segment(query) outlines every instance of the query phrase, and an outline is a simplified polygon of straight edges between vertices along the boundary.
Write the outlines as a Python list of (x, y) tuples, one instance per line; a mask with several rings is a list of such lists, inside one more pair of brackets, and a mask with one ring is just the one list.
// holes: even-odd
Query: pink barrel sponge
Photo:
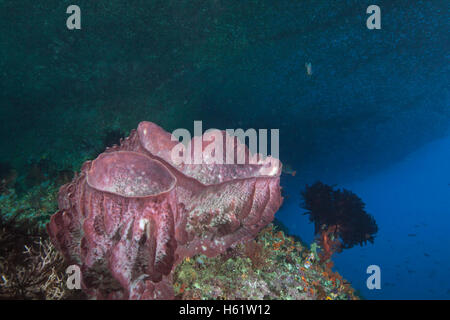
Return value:
[[(184, 258), (201, 253), (211, 257), (221, 253), (236, 243), (254, 238), (261, 229), (272, 221), (282, 202), (280, 187), (281, 162), (277, 159), (250, 153), (247, 147), (234, 137), (230, 138), (224, 131), (214, 130), (192, 139), (191, 146), (200, 144), (200, 148), (187, 148), (156, 124), (142, 121), (121, 144), (108, 149), (94, 160), (86, 162), (72, 182), (61, 187), (58, 198), (59, 211), (53, 215), (47, 229), (52, 241), (69, 262), (79, 265), (82, 272), (82, 286), (84, 291), (94, 298), (123, 299), (169, 299), (173, 297), (171, 273), (175, 265)], [(174, 150), (177, 155), (194, 155), (194, 151), (202, 151), (202, 163), (174, 160)], [(245, 162), (229, 164), (218, 161), (230, 155), (233, 160), (244, 154)], [(217, 147), (223, 148), (223, 158)], [(211, 144), (220, 140), (222, 144)]]

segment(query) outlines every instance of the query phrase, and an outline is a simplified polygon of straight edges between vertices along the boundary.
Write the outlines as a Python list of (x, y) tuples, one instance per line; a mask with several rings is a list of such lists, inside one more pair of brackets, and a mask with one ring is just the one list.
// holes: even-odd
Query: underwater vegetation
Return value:
[(24, 194), (18, 195), (13, 188), (8, 189), (6, 193), (0, 194), (0, 215), (1, 217), (15, 222), (16, 227), (25, 224), (29, 227), (32, 227), (34, 233), (45, 234), (45, 226), (48, 222), (51, 215), (56, 211), (57, 207), (56, 197), (58, 188), (56, 185), (48, 181), (44, 183), (34, 187)]
[(174, 288), (177, 299), (250, 299), (259, 300), (263, 299), (306, 300), (316, 299), (325, 300), (338, 300), (359, 299), (351, 285), (336, 272), (316, 259), (317, 254), (314, 250), (315, 246), (310, 249), (300, 241), (286, 234), (273, 224), (269, 225), (261, 231), (255, 239), (233, 246), (219, 256), (210, 258), (203, 255), (185, 258), (174, 270)]
[(0, 299), (50, 299), (54, 300), (61, 299), (74, 299), (81, 296), (81, 293), (72, 290), (68, 290), (64, 281), (66, 264), (63, 259), (62, 255), (57, 251), (51, 243), (46, 233), (36, 225), (32, 219), (18, 219), (17, 216), (10, 217), (0, 214)]
[[(72, 170), (60, 169), (49, 159), (30, 160), (29, 171), (18, 179), (13, 167), (4, 163), (1, 171), (5, 187), (0, 195), (0, 299), (83, 299), (87, 298), (184, 299), (359, 299), (351, 285), (332, 269), (331, 253), (367, 241), (373, 241), (374, 231), (368, 229), (370, 219), (364, 218), (364, 205), (357, 196), (348, 191), (337, 191), (323, 184), (316, 184), (306, 189), (304, 195), (311, 216), (315, 217), (321, 237), (309, 247), (296, 238), (287, 235), (283, 229), (270, 223), (282, 202), (279, 180), (282, 165), (271, 177), (260, 174), (258, 166), (249, 168), (203, 164), (199, 165), (173, 164), (167, 151), (174, 142), (168, 133), (153, 123), (144, 122), (126, 138), (109, 148), (94, 161), (88, 161), (70, 183), (66, 183), (73, 175)], [(73, 263), (81, 266), (84, 291), (67, 289), (65, 269)], [(156, 175), (152, 180), (160, 183), (143, 186), (139, 179), (141, 172)], [(15, 188), (22, 184), (30, 186), (21, 194), (17, 194)], [(80, 214), (80, 206), (85, 206), (86, 217)], [(333, 218), (332, 213), (339, 209), (344, 212)], [(337, 239), (339, 234), (340, 245), (325, 239)], [(111, 252), (107, 257), (96, 253)], [(121, 172), (114, 177), (114, 168)], [(85, 204), (89, 198), (90, 207)], [(128, 170), (133, 163), (133, 170)], [(352, 230), (361, 227), (360, 231)]]
[[(173, 144), (168, 133), (153, 123), (144, 122), (125, 139), (120, 139), (121, 132), (105, 133), (104, 143), (112, 145), (93, 162), (89, 161), (71, 183), (67, 183), (74, 176), (71, 169), (60, 168), (50, 159), (43, 157), (29, 160), (28, 170), (19, 177), (15, 169), (6, 162), (0, 166), (2, 189), (0, 195), (0, 297), (4, 299), (77, 299), (90, 297), (104, 298), (237, 299), (358, 299), (350, 284), (332, 269), (332, 262), (323, 263), (324, 249), (330, 243), (321, 238), (309, 248), (298, 239), (287, 236), (280, 228), (270, 224), (282, 200), (279, 183), (281, 164), (273, 176), (260, 175), (258, 167), (219, 168), (215, 165), (177, 165), (171, 162), (169, 148)], [(350, 192), (337, 193), (328, 186), (316, 185), (305, 190), (305, 199), (320, 199), (320, 208), (328, 207), (327, 213), (331, 213), (332, 201), (323, 195), (332, 195), (353, 206), (341, 206), (341, 210), (351, 210), (350, 214), (340, 216), (341, 220), (319, 219), (322, 226), (340, 225), (339, 231), (357, 227), (343, 220), (352, 217), (358, 224), (365, 221), (360, 217), (363, 204)], [(133, 174), (131, 184), (121, 183), (126, 171), (122, 170), (112, 187), (103, 179), (109, 163), (125, 170), (133, 162), (135, 171), (159, 168), (157, 180), (162, 184), (142, 186)], [(65, 283), (67, 266), (74, 263), (82, 265), (84, 291), (67, 290)], [(80, 217), (75, 208), (82, 206), (80, 195), (85, 199), (91, 197), (93, 206), (86, 217)], [(345, 245), (338, 245), (339, 249), (363, 242), (358, 236), (342, 233)], [(95, 254), (98, 248), (112, 251), (113, 263), (108, 263), (107, 258)], [(132, 208), (147, 203), (147, 209), (130, 216), (125, 208)], [(317, 214), (317, 202), (307, 202), (311, 213)], [(109, 204), (102, 210), (99, 201)], [(86, 226), (80, 239), (81, 225)], [(50, 239), (45, 227), (48, 223)], [(147, 200), (135, 201), (140, 197)]]
[[(349, 282), (331, 269), (332, 263), (322, 263), (319, 257), (317, 244), (313, 243), (310, 248), (298, 239), (287, 235), (279, 227), (269, 223), (262, 231), (252, 231), (252, 235), (242, 241), (235, 241), (216, 254), (191, 249), (191, 254), (179, 258), (168, 277), (166, 290), (171, 293), (170, 298), (181, 299), (359, 299)], [(35, 186), (20, 197), (12, 187), (0, 197), (1, 220), (0, 237), (0, 298), (5, 299), (84, 299), (88, 297), (81, 290), (67, 290), (65, 283), (65, 269), (73, 260), (65, 258), (51, 242), (44, 228), (50, 217), (57, 209), (57, 194), (58, 186), (51, 180), (47, 180)], [(205, 221), (199, 213), (187, 221), (192, 233), (212, 233), (226, 237), (232, 229), (226, 221)], [(141, 230), (141, 220), (137, 220), (134, 230), (141, 231), (142, 236), (140, 243), (153, 234), (158, 227), (158, 221), (147, 222)], [(121, 284), (101, 277), (90, 284), (98, 287), (100, 291), (121, 290)], [(97, 215), (93, 225), (93, 232), (102, 231), (98, 227), (109, 225)], [(141, 271), (144, 266), (140, 262), (135, 264), (134, 273)], [(114, 155), (120, 147), (116, 146), (109, 150), (109, 155)], [(68, 184), (60, 190), (62, 194), (73, 184)], [(127, 138), (122, 144), (134, 145)], [(95, 239), (105, 238), (102, 233)], [(94, 279), (86, 277), (87, 282)], [(224, 229), (217, 225), (228, 226)], [(134, 131), (134, 140), (138, 137)], [(236, 203), (234, 210), (239, 207)]]
[(44, 157), (38, 160), (30, 159), (27, 169), (19, 175), (17, 171), (12, 165), (5, 163), (0, 164), (0, 299), (73, 299), (81, 297), (81, 293), (71, 290), (67, 290), (64, 278), (66, 265), (64, 261), (62, 255), (57, 251), (48, 238), (45, 228), (51, 216), (57, 209), (56, 195), (60, 185), (72, 179), (73, 171), (66, 169), (59, 169), (54, 162)]
[(315, 234), (318, 238), (318, 242), (322, 250), (321, 257), (322, 261), (327, 261), (334, 252), (339, 252), (344, 249), (348, 249), (357, 244), (362, 245), (367, 243), (367, 241), (373, 243), (375, 235), (378, 231), (378, 227), (373, 217), (364, 210), (365, 205), (361, 199), (351, 191), (344, 189), (339, 189), (335, 190), (332, 186), (327, 185), (321, 182), (316, 182), (315, 184), (306, 186), (305, 190), (301, 193), (303, 200), (302, 207), (307, 210), (305, 214), (309, 215), (309, 220), (314, 223), (315, 229)]

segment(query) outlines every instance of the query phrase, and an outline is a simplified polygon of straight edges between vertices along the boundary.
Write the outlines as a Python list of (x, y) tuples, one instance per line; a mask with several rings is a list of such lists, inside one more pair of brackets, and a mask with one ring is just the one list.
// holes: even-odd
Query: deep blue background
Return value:
[[(407, 158), (390, 166), (378, 173), (357, 181), (353, 181), (340, 185), (352, 190), (364, 199), (367, 211), (375, 217), (380, 228), (374, 244), (369, 244), (365, 247), (355, 247), (334, 256), (335, 267), (346, 278), (368, 299), (450, 299), (450, 280), (447, 275), (450, 271), (450, 256), (448, 255), (450, 243), (448, 235), (450, 220), (450, 136), (424, 146), (406, 157)], [(289, 197), (277, 217), (286, 224), (291, 232), (302, 236), (303, 240), (309, 242), (313, 241), (313, 225), (309, 223), (306, 216), (300, 217), (298, 205), (300, 201), (297, 191), (301, 187), (295, 179), (287, 178), (285, 185)], [(381, 290), (368, 290), (366, 286), (366, 268), (373, 264), (381, 267)], [(333, 184), (337, 180), (329, 179), (327, 183)]]

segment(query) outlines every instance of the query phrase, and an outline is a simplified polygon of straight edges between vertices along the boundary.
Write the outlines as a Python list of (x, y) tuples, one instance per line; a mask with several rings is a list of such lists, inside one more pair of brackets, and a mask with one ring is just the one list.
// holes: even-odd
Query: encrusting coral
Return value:
[(255, 240), (238, 244), (216, 257), (210, 258), (203, 255), (199, 255), (185, 259), (174, 271), (174, 286), (177, 299), (252, 299), (256, 300), (267, 299), (302, 300), (320, 299), (325, 300), (338, 300), (359, 299), (348, 282), (335, 272), (315, 258), (314, 252), (297, 240), (286, 235), (271, 223), (258, 234)]

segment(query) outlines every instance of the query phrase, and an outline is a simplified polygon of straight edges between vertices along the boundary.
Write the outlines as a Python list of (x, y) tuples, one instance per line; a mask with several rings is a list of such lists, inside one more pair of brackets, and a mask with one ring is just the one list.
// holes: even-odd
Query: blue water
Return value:
[[(364, 247), (355, 247), (334, 256), (335, 268), (359, 290), (363, 297), (370, 299), (450, 299), (450, 293), (450, 259), (449, 253), (450, 239), (448, 234), (450, 222), (450, 135), (423, 147), (396, 163), (374, 175), (369, 176), (363, 179), (342, 184), (335, 180), (325, 182), (350, 189), (361, 197), (366, 204), (367, 211), (373, 215), (378, 223), (379, 229), (375, 242)], [(298, 179), (288, 177), (284, 186), (289, 196), (278, 216), (289, 228), (291, 232), (300, 235), (304, 241), (311, 242), (313, 238), (313, 225), (309, 223), (307, 217), (302, 215), (298, 204), (300, 200), (298, 193), (302, 186)], [(368, 290), (366, 284), (366, 267), (373, 264), (381, 267), (381, 290)]]

